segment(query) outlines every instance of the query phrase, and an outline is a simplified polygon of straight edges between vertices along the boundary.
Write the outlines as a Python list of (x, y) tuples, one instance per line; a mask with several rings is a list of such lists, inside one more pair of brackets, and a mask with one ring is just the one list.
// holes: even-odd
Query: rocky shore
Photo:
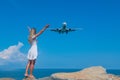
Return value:
[(10, 78), (0, 78), (0, 80), (14, 80), (16, 79)]
[[(120, 80), (120, 77), (113, 74), (108, 74), (106, 71), (106, 69), (100, 66), (96, 66), (94, 67), (86, 68), (80, 71), (68, 73), (64, 72), (60, 73), (55, 73), (48, 77), (41, 78), (37, 79), (32, 79), (26, 78), (22, 80)], [(0, 79), (1, 80), (16, 80), (14, 79)]]

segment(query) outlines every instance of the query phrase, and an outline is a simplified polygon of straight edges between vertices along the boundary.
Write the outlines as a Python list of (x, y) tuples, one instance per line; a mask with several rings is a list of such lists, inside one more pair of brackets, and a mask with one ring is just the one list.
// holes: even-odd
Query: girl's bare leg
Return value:
[(28, 61), (26, 68), (26, 70), (24, 76), (28, 76), (28, 70), (30, 66), (30, 61)]
[(30, 63), (30, 76), (28, 77), (34, 78), (33, 73), (34, 66), (35, 64), (35, 60), (31, 60)]

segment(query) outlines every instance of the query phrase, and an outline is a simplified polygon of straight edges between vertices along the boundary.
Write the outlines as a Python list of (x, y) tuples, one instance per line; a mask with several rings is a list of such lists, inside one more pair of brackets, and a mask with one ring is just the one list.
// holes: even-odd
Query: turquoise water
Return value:
[[(78, 71), (81, 69), (35, 69), (34, 72), (34, 74), (36, 78), (40, 78), (49, 76), (54, 73), (61, 72), (71, 72)], [(0, 71), (0, 78), (4, 77), (8, 77), (13, 78), (17, 80), (22, 80), (24, 77), (24, 73), (25, 69), (19, 69), (19, 70), (5, 71)], [(107, 70), (108, 73), (111, 73), (116, 75), (120, 75), (120, 70)]]

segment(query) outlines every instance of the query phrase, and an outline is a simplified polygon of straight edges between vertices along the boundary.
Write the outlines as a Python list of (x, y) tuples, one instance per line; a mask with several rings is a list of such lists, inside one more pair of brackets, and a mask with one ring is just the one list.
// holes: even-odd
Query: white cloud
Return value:
[(20, 49), (23, 45), (23, 43), (19, 42), (18, 45), (14, 45), (9, 47), (8, 48), (3, 50), (3, 51), (0, 52), (0, 65), (4, 65), (4, 64), (12, 62), (12, 63), (15, 62), (22, 62), (26, 60), (26, 56), (21, 52), (20, 53)]

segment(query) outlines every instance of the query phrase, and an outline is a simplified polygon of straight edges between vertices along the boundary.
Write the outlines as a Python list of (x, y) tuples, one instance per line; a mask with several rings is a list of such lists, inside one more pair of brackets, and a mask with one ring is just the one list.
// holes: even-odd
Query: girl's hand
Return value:
[(49, 24), (48, 24), (44, 27), (47, 28), (49, 27)]

